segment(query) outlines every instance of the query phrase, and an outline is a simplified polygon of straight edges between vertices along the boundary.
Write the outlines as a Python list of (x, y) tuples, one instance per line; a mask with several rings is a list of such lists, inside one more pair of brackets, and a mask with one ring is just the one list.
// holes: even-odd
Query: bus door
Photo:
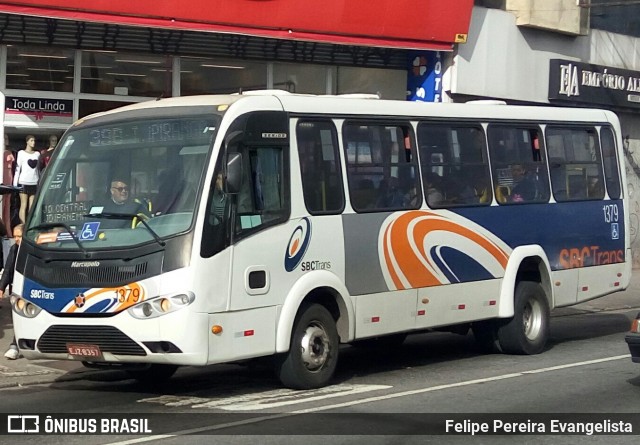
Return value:
[[(272, 353), (275, 343), (275, 323), (277, 315), (277, 308), (292, 285), (290, 275), (284, 273), (286, 243), (291, 238), (292, 227), (297, 222), (289, 222), (290, 210), (288, 134), (288, 120), (283, 112), (254, 112), (241, 117), (232, 123), (226, 137), (222, 159), (216, 167), (215, 180), (222, 182), (228, 204), (223, 212), (215, 210), (216, 192), (211, 192), (211, 218), (221, 220), (220, 225), (225, 227), (226, 234), (212, 260), (227, 258), (228, 278), (227, 325), (232, 327), (234, 333), (233, 348), (249, 355)], [(242, 317), (233, 314), (243, 310)]]

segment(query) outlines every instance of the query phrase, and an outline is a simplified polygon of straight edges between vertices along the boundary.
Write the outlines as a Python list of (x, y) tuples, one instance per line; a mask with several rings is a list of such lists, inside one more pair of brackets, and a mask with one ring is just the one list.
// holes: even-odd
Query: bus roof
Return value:
[(422, 117), (441, 117), (467, 119), (475, 118), (483, 120), (525, 120), (593, 122), (612, 122), (618, 120), (613, 112), (600, 109), (521, 105), (507, 105), (499, 101), (473, 101), (469, 103), (434, 103), (376, 99), (377, 95), (365, 94), (326, 95), (296, 94), (281, 90), (261, 90), (225, 95), (208, 95), (186, 96), (154, 100), (129, 105), (119, 108), (85, 117), (81, 121), (122, 112), (155, 108), (193, 106), (226, 106), (230, 108), (234, 103), (242, 103), (244, 109), (279, 109), (292, 113), (341, 115), (354, 116), (360, 115), (372, 116), (417, 118)]

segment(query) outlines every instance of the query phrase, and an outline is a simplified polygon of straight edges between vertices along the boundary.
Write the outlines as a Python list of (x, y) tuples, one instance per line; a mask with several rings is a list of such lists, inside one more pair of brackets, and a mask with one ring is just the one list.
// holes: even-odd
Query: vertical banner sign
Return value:
[(442, 57), (442, 53), (434, 51), (410, 51), (408, 59), (407, 100), (412, 101), (435, 102), (442, 102), (442, 74), (443, 70)]

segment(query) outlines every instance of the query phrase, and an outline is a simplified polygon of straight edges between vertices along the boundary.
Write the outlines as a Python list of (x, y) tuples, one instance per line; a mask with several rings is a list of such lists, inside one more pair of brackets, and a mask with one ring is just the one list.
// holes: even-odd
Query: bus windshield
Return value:
[(167, 237), (186, 231), (191, 227), (208, 157), (221, 117), (209, 114), (174, 117), (158, 117), (117, 121), (100, 118), (79, 124), (68, 131), (58, 145), (56, 155), (47, 168), (24, 235), (26, 239), (48, 249), (97, 249), (120, 248), (150, 242), (158, 242)]

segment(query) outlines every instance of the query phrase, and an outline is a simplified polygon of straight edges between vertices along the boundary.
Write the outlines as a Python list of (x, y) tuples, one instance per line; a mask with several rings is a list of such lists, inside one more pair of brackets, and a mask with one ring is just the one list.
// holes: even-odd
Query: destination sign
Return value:
[(45, 205), (43, 208), (43, 222), (47, 223), (60, 222), (65, 222), (78, 221), (83, 219), (85, 214), (87, 214), (92, 205), (92, 201), (81, 201), (77, 202), (52, 204)]
[(157, 143), (186, 142), (204, 144), (208, 144), (215, 132), (217, 127), (214, 119), (170, 119), (147, 121), (140, 121), (94, 128), (89, 131), (89, 142), (91, 147), (103, 147), (130, 144)]

